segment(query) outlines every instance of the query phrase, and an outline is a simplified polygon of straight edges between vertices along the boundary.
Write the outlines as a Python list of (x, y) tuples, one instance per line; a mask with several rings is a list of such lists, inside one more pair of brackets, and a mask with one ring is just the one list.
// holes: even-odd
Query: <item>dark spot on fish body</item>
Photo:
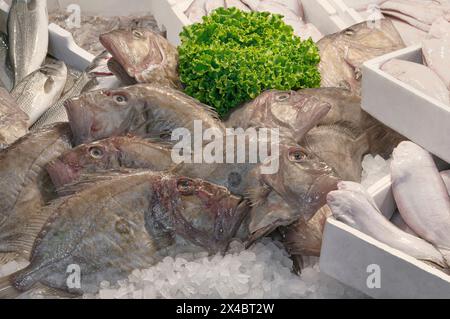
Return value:
[(242, 177), (240, 173), (236, 172), (231, 172), (228, 176), (228, 183), (229, 187), (238, 187), (242, 182)]
[(115, 222), (115, 228), (118, 233), (123, 235), (127, 235), (131, 233), (130, 225), (129, 224), (125, 219), (122, 218)]

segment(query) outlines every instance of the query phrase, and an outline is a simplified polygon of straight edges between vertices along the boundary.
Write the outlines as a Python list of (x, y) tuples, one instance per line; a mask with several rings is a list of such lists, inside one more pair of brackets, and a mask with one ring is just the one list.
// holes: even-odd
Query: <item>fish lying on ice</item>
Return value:
[(0, 88), (0, 150), (7, 147), (21, 137), (25, 135), (28, 131), (28, 123), (29, 119), (26, 113), (21, 110), (19, 106), (14, 99), (5, 88)]
[(397, 59), (393, 59), (382, 65), (381, 70), (389, 74), (398, 80), (410, 85), (429, 96), (434, 98), (445, 104), (450, 105), (449, 91), (444, 83), (436, 73), (429, 68), (421, 64)]
[(27, 260), (33, 243), (37, 233), (45, 222), (45, 218), (41, 218), (39, 212), (41, 207), (57, 196), (55, 189), (45, 169), (47, 164), (71, 148), (71, 134), (69, 125), (60, 123), (28, 134), (17, 141), (8, 148), (0, 153), (0, 253), (15, 252), (19, 253)]
[(448, 262), (450, 259), (450, 198), (445, 185), (436, 167), (432, 157), (429, 153), (417, 145), (411, 142), (402, 142), (394, 151), (391, 166), (391, 175), (393, 192), (400, 214), (409, 227), (422, 238), (428, 241), (437, 247), (444, 255)]
[(21, 0), (13, 0), (8, 18), (8, 30), (10, 49), (10, 57), (14, 72), (15, 86), (19, 83), (26, 77), (40, 68), (47, 55), (48, 45), (49, 41), (48, 24), (47, 0), (31, 0), (27, 1)]
[(120, 64), (130, 77), (134, 78), (140, 83), (147, 83), (166, 84), (176, 88), (182, 88), (178, 73), (178, 50), (168, 42), (165, 38), (150, 30), (142, 28), (134, 28), (132, 29), (123, 29), (115, 30), (100, 36), (100, 41), (103, 45), (112, 55), (116, 61)]
[[(132, 270), (146, 268), (161, 260), (172, 249), (191, 249), (198, 247), (213, 253), (224, 252), (237, 230), (248, 209), (247, 203), (240, 198), (232, 195), (224, 188), (203, 181), (154, 172), (141, 172), (109, 176), (101, 176), (99, 181), (86, 179), (79, 190), (75, 185), (70, 186), (78, 193), (74, 196), (67, 196), (59, 199), (42, 209), (41, 214), (47, 216), (47, 222), (35, 242), (30, 265), (24, 269), (0, 281), (0, 297), (10, 298), (31, 289), (38, 284), (74, 294), (91, 293), (97, 292), (101, 281), (115, 282), (128, 276)], [(67, 267), (74, 264), (79, 266), (82, 274), (80, 288), (75, 288), (67, 286)]]
[[(443, 268), (447, 267), (445, 260), (439, 251), (429, 243), (417, 237), (411, 235), (401, 230), (394, 225), (385, 217), (381, 213), (374, 203), (372, 198), (364, 191), (362, 191), (360, 185), (355, 183), (343, 182), (338, 185), (339, 190), (330, 192), (327, 197), (328, 205), (336, 219), (374, 238), (375, 239), (418, 259), (424, 261), (429, 262)], [(341, 189), (344, 184), (346, 189)]]
[(28, 126), (30, 127), (54, 104), (58, 101), (64, 89), (67, 76), (67, 66), (62, 62), (58, 62), (56, 63), (47, 65), (30, 74), (20, 82), (16, 86), (11, 93), (16, 100), (21, 109), (29, 116)]

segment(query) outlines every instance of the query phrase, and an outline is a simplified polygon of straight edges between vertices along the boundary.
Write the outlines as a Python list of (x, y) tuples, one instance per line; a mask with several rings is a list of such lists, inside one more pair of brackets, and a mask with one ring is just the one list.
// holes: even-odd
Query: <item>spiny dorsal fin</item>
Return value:
[(105, 171), (101, 170), (91, 174), (83, 174), (74, 182), (66, 185), (58, 189), (57, 191), (60, 196), (66, 197), (82, 191), (87, 189), (96, 184), (105, 182), (120, 178), (125, 177), (145, 171), (146, 170), (134, 169), (120, 169), (118, 170), (107, 170)]

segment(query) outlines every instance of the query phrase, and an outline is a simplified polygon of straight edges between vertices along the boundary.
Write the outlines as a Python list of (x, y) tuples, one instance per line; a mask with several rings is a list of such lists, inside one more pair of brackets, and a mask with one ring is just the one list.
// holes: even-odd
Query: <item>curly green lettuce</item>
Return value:
[(215, 108), (221, 117), (237, 106), (255, 98), (262, 92), (268, 89), (293, 90), (316, 87), (320, 86), (321, 78), (318, 66), (320, 59), (318, 48), (311, 39), (303, 41), (293, 34), (293, 28), (284, 23), (282, 16), (265, 12), (244, 12), (234, 8), (225, 9), (220, 7), (210, 15), (203, 18), (203, 22), (185, 27), (180, 35), (182, 43), (179, 47), (179, 72), (187, 94)]

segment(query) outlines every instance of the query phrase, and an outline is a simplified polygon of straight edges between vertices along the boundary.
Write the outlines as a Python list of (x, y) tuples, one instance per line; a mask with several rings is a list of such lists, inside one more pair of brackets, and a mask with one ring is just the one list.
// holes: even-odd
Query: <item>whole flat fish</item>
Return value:
[[(430, 262), (444, 269), (447, 265), (441, 253), (432, 245), (424, 240), (409, 234), (401, 230), (394, 225), (385, 217), (381, 213), (378, 208), (374, 206), (373, 199), (365, 191), (361, 191), (360, 185), (353, 183), (345, 182), (346, 187), (337, 191), (330, 192), (327, 197), (328, 205), (336, 219), (388, 245), (422, 261)], [(337, 186), (341, 189), (341, 183)]]
[(10, 49), (10, 56), (15, 76), (15, 86), (30, 74), (40, 68), (45, 59), (47, 54), (49, 38), (48, 29), (48, 23), (47, 0), (13, 0), (8, 19), (8, 30)]
[(47, 65), (35, 71), (18, 83), (11, 93), (16, 100), (20, 107), (29, 117), (28, 127), (30, 127), (54, 104), (59, 100), (64, 89), (67, 76), (67, 68), (63, 62), (57, 62), (57, 63)]
[(428, 241), (437, 247), (443, 254), (448, 262), (450, 259), (450, 198), (445, 185), (431, 155), (419, 146), (411, 142), (402, 142), (394, 151), (391, 166), (391, 175), (393, 192), (400, 214), (409, 227), (422, 238)]
[(29, 119), (27, 115), (20, 108), (13, 97), (9, 93), (6, 89), (0, 87), (0, 150), (15, 142), (16, 140), (25, 135), (28, 131), (28, 123)]
[(39, 215), (40, 208), (57, 196), (55, 189), (45, 169), (46, 164), (71, 148), (71, 134), (69, 124), (58, 124), (28, 134), (17, 141), (8, 148), (0, 153), (0, 253), (16, 252), (28, 258), (34, 240), (46, 220)]
[[(224, 188), (199, 180), (147, 171), (110, 177), (103, 176), (99, 182), (94, 181), (77, 192), (76, 196), (68, 196), (58, 199), (40, 212), (50, 218), (35, 241), (30, 266), (0, 281), (0, 297), (11, 297), (28, 290), (39, 283), (45, 286), (76, 294), (97, 292), (102, 281), (116, 282), (127, 277), (135, 269), (141, 269), (151, 266), (175, 249), (180, 252), (197, 248), (214, 253), (225, 252), (248, 209), (247, 203), (240, 198), (232, 195)], [(67, 286), (67, 266), (77, 264), (82, 274), (80, 288)]]

